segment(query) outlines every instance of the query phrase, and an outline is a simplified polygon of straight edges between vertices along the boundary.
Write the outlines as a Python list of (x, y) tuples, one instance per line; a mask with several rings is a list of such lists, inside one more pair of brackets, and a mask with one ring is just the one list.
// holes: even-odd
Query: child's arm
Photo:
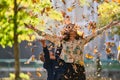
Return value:
[(48, 50), (45, 40), (41, 40), (41, 42), (43, 49), (44, 54), (45, 62), (49, 62), (50, 60), (49, 50)]

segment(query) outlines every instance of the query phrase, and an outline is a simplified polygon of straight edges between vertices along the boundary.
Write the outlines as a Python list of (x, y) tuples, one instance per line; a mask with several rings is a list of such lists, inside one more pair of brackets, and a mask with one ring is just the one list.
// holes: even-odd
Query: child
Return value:
[[(48, 75), (47, 80), (63, 80), (64, 78), (65, 65), (64, 61), (59, 58), (60, 54), (61, 54), (62, 46), (58, 47), (57, 48), (55, 54), (54, 53), (51, 48), (51, 50), (48, 50), (48, 48), (45, 42), (45, 40), (41, 40), (42, 45), (44, 54), (44, 67), (47, 71)], [(53, 46), (48, 46), (51, 47)]]

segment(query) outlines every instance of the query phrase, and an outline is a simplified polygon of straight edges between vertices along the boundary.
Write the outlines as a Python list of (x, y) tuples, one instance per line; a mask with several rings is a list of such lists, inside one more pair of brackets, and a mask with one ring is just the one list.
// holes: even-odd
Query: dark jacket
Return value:
[(60, 80), (61, 76), (64, 72), (65, 70), (65, 65), (64, 67), (65, 62), (61, 59), (60, 60), (59, 56), (61, 53), (62, 48), (58, 47), (55, 52), (55, 54), (56, 60), (51, 60), (49, 55), (49, 51), (47, 47), (44, 47), (43, 49), (45, 61), (43, 66), (45, 66), (43, 67), (47, 70), (48, 76), (47, 80)]

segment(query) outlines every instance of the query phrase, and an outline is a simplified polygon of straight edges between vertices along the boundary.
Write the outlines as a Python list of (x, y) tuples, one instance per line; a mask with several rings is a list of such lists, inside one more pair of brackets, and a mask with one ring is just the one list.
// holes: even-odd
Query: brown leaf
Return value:
[(111, 52), (111, 48), (106, 48), (106, 54), (110, 54)]
[(84, 14), (82, 14), (82, 18), (85, 19), (86, 18)]
[(95, 53), (93, 54), (97, 54), (98, 52), (99, 51), (95, 48), (93, 52)]
[(39, 78), (40, 77), (43, 75), (39, 72), (36, 72), (36, 74)]
[(45, 8), (46, 12), (48, 12), (52, 9), (49, 7), (47, 7)]
[(66, 4), (65, 0), (62, 0), (63, 3)]
[(36, 3), (40, 2), (40, 0), (32, 0), (32, 3)]
[(76, 7), (73, 6), (68, 8), (67, 9), (68, 12), (72, 12), (72, 10)]
[(68, 17), (67, 15), (65, 21), (64, 19), (64, 24), (68, 24), (71, 23), (69, 15)]
[(41, 14), (42, 16), (45, 11), (45, 8), (42, 8), (44, 9), (40, 12)]
[(65, 15), (67, 14), (63, 11), (61, 11), (63, 17), (67, 16)]

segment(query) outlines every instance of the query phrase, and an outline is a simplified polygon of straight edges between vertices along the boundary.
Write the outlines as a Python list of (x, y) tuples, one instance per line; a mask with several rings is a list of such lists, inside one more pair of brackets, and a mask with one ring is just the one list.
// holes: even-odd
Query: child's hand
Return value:
[(46, 44), (45, 39), (41, 39), (39, 40), (44, 48), (45, 46), (46, 48)]

